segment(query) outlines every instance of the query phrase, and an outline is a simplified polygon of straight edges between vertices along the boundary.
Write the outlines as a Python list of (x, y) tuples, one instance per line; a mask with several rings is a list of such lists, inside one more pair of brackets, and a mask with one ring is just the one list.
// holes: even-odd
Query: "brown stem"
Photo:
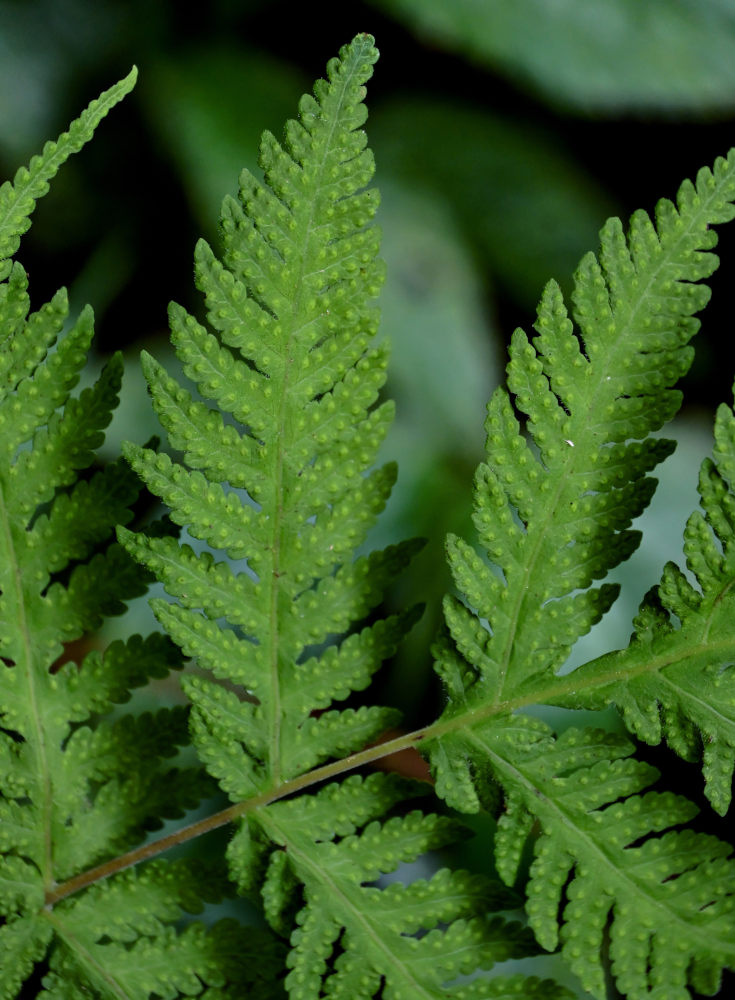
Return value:
[[(218, 828), (258, 808), (353, 769), (415, 746), (424, 739), (438, 737), (455, 730), (477, 724), (499, 714), (510, 713), (533, 704), (553, 704), (555, 700), (598, 687), (619, 679), (618, 651), (601, 656), (569, 674), (553, 678), (544, 690), (534, 692), (532, 696), (526, 694), (497, 703), (477, 707), (443, 722), (438, 722), (365, 749), (348, 757), (323, 766), (206, 818), (56, 885), (46, 896), (46, 905), (50, 907), (60, 900), (130, 866), (155, 856), (170, 848)], [(693, 653), (690, 648), (683, 654), (664, 650), (657, 656), (653, 655), (631, 672), (629, 676), (655, 672)], [(731, 639), (722, 645), (728, 651), (735, 647)]]
[(418, 730), (373, 746), (343, 759), (321, 767), (284, 783), (243, 802), (236, 804), (86, 871), (58, 884), (46, 893), (46, 907), (51, 907), (61, 900), (91, 885), (127, 868), (156, 856), (171, 848), (223, 826), (252, 811), (317, 783), (376, 760), (412, 747), (424, 737), (426, 730)]

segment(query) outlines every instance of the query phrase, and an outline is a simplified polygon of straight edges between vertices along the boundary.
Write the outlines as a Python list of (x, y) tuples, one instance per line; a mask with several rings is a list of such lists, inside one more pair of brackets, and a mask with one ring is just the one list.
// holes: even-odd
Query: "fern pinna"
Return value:
[(579, 671), (580, 690), (567, 700), (571, 706), (596, 708), (612, 702), (618, 706), (630, 731), (648, 743), (657, 744), (665, 737), (670, 746), (686, 760), (702, 760), (705, 792), (713, 807), (723, 815), (730, 805), (735, 754), (735, 676), (731, 667), (735, 644), (732, 588), (735, 577), (735, 500), (732, 489), (735, 484), (735, 417), (729, 407), (722, 403), (716, 416), (714, 457), (703, 462), (698, 482), (703, 512), (694, 512), (686, 525), (684, 547), (688, 568), (698, 586), (694, 586), (674, 563), (667, 564), (660, 585), (649, 592), (634, 623), (635, 629), (629, 648), (602, 656)]
[(149, 831), (197, 804), (211, 783), (200, 767), (172, 767), (170, 759), (188, 739), (186, 711), (181, 707), (142, 714), (105, 717), (136, 688), (181, 666), (180, 651), (162, 634), (113, 643), (103, 652), (93, 649), (76, 664), (69, 644), (98, 627), (103, 616), (121, 613), (128, 599), (146, 592), (148, 578), (113, 538), (115, 526), (128, 521), (140, 486), (122, 459), (94, 471), (93, 463), (118, 397), (123, 364), (119, 355), (111, 360), (94, 386), (72, 397), (93, 333), (93, 316), (88, 306), (66, 331), (68, 308), (64, 289), (36, 312), (30, 312), (27, 275), (19, 263), (11, 261), (36, 203), (63, 161), (90, 139), (99, 121), (134, 85), (135, 71), (92, 103), (71, 127), (0, 189), (0, 246), (3, 253), (0, 316), (0, 708), (0, 997), (16, 997), (36, 965), (44, 997), (171, 995), (169, 964), (181, 967), (174, 982), (200, 986), (212, 969), (215, 983), (223, 980), (222, 956), (244, 985), (253, 978), (236, 956), (249, 946), (229, 924), (215, 935), (199, 924), (178, 935), (173, 926), (185, 910), (200, 910), (204, 899), (217, 899), (224, 884), (221, 876), (184, 862), (125, 875), (50, 907), (57, 885), (139, 843)]
[[(732, 774), (732, 685), (720, 672), (730, 653), (729, 604), (716, 611), (733, 579), (728, 553), (732, 496), (711, 464), (703, 470), (703, 495), (708, 517), (726, 549), (720, 554), (702, 518), (695, 515), (687, 530), (687, 555), (705, 593), (700, 595), (673, 566), (667, 569), (658, 600), (646, 604), (632, 649), (564, 676), (558, 674), (574, 641), (596, 622), (617, 596), (617, 586), (589, 587), (629, 554), (640, 539), (629, 525), (649, 501), (655, 481), (645, 476), (674, 446), (651, 435), (679, 408), (680, 394), (671, 387), (691, 363), (690, 339), (699, 326), (693, 315), (708, 299), (707, 287), (695, 284), (716, 267), (714, 226), (735, 216), (735, 153), (681, 187), (677, 202), (660, 201), (655, 225), (643, 211), (634, 214), (627, 238), (615, 219), (602, 230), (600, 257), (585, 256), (574, 279), (572, 322), (557, 284), (550, 282), (541, 299), (533, 342), (517, 330), (510, 348), (507, 385), (526, 424), (521, 426), (506, 389), (497, 389), (487, 409), (487, 461), (477, 470), (475, 523), (490, 565), (461, 539), (449, 538), (448, 555), (460, 595), (446, 599), (447, 634), (437, 649), (437, 666), (450, 699), (430, 748), (439, 793), (460, 810), (477, 810), (500, 784), (506, 802), (499, 818), (495, 846), (498, 869), (507, 883), (514, 883), (530, 830), (540, 825), (528, 886), (528, 920), (544, 947), (561, 949), (587, 990), (605, 997), (601, 951), (608, 932), (612, 970), (625, 996), (686, 997), (688, 982), (703, 993), (716, 990), (722, 966), (733, 965), (734, 870), (729, 847), (706, 835), (677, 829), (698, 811), (681, 796), (647, 790), (658, 776), (654, 768), (629, 758), (632, 746), (602, 733), (571, 729), (556, 739), (547, 725), (519, 710), (538, 702), (581, 705), (619, 703), (634, 731), (657, 741), (665, 728), (678, 748), (697, 749), (697, 727), (718, 745), (715, 753), (705, 749), (705, 767), (719, 767), (714, 795), (721, 806)], [(690, 699), (671, 690), (685, 672)], [(682, 630), (675, 630), (663, 608), (680, 617)]]

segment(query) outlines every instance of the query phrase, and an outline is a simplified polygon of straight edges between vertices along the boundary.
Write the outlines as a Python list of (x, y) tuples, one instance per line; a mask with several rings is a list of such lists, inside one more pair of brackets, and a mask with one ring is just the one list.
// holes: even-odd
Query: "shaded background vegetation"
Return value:
[[(67, 123), (89, 99), (137, 64), (141, 73), (136, 91), (101, 127), (98, 141), (64, 167), (20, 251), (37, 305), (61, 284), (68, 284), (74, 310), (89, 300), (97, 312), (97, 364), (119, 347), (129, 356), (124, 399), (108, 445), (112, 455), (123, 437), (143, 442), (157, 429), (135, 361), (142, 345), (167, 361), (166, 304), (170, 298), (200, 312), (192, 280), (192, 248), (199, 234), (215, 244), (220, 197), (235, 190), (240, 167), (256, 168), (257, 143), (263, 128), (279, 131), (330, 56), (359, 30), (374, 33), (382, 55), (369, 95), (369, 136), (377, 157), (388, 278), (383, 301), (384, 331), (393, 343), (392, 391), (399, 413), (385, 456), (399, 459), (399, 486), (372, 544), (421, 533), (432, 541), (393, 599), (428, 601), (424, 622), (383, 681), (383, 695), (404, 707), (410, 726), (427, 720), (433, 696), (428, 645), (438, 620), (440, 595), (450, 585), (442, 562), (445, 531), (469, 532), (469, 482), (481, 452), (484, 403), (502, 377), (504, 346), (516, 324), (529, 328), (542, 285), (554, 275), (566, 289), (581, 253), (597, 247), (596, 233), (607, 216), (652, 207), (661, 195), (673, 196), (681, 180), (729, 149), (735, 135), (735, 1), (725, 0), (377, 0), (342, 4), (342, 14), (325, 18), (316, 6), (270, 0), (218, 0), (186, 10), (175, 0), (0, 0), (0, 167), (5, 177)], [(626, 587), (618, 606), (575, 653), (574, 663), (627, 643), (631, 617), (643, 593), (658, 580), (665, 559), (679, 556), (684, 520), (696, 503), (696, 468), (709, 443), (712, 412), (718, 401), (729, 399), (734, 371), (728, 293), (735, 264), (735, 233), (723, 232), (723, 264), (697, 345), (697, 360), (685, 383), (686, 405), (674, 431), (681, 446), (661, 472), (662, 489), (641, 523), (646, 538), (640, 552), (616, 574)], [(145, 601), (132, 611), (134, 629), (149, 629)], [(698, 798), (699, 774), (688, 793)]]

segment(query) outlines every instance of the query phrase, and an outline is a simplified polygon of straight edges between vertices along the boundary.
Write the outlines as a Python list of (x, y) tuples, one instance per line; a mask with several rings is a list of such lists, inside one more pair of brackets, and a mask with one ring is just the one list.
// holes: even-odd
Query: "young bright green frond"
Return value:
[[(680, 395), (671, 387), (690, 365), (692, 352), (687, 343), (699, 325), (692, 315), (707, 301), (707, 288), (692, 283), (711, 274), (718, 260), (710, 251), (716, 240), (711, 227), (735, 216), (735, 152), (680, 188), (676, 207), (665, 199), (657, 206), (656, 227), (642, 211), (633, 215), (627, 239), (617, 219), (602, 228), (599, 258), (587, 254), (576, 273), (573, 293), (575, 329), (557, 284), (550, 282), (541, 298), (533, 343), (517, 330), (511, 343), (507, 382), (517, 410), (526, 415), (525, 429), (519, 422), (506, 389), (498, 389), (487, 406), (487, 460), (478, 469), (475, 486), (475, 524), (490, 561), (489, 565), (461, 540), (449, 538), (448, 555), (456, 586), (465, 601), (449, 599), (444, 610), (452, 647), (439, 670), (461, 675), (462, 680), (452, 682), (446, 720), (462, 713), (462, 705), (488, 709), (514, 697), (533, 702), (533, 692), (551, 683), (575, 640), (599, 620), (617, 596), (617, 585), (590, 586), (633, 551), (640, 537), (629, 525), (649, 502), (656, 482), (645, 475), (672, 450), (670, 443), (647, 437), (675, 413)], [(468, 807), (477, 800), (465, 788)], [(458, 756), (446, 748), (446, 759)]]
[(714, 460), (705, 459), (700, 470), (699, 483), (702, 511), (693, 512), (684, 531), (686, 564), (695, 581), (694, 585), (674, 563), (667, 564), (659, 587), (648, 594), (635, 621), (635, 632), (628, 649), (608, 653), (575, 673), (581, 683), (572, 703), (587, 706), (615, 703), (622, 711), (627, 727), (646, 743), (657, 744), (664, 739), (682, 758), (702, 761), (706, 794), (716, 811), (724, 814), (730, 805), (735, 754), (735, 606), (732, 595), (735, 574), (735, 419), (731, 408), (721, 405), (716, 417)]
[[(517, 330), (510, 346), (507, 389), (497, 389), (487, 408), (487, 459), (478, 469), (475, 485), (475, 523), (488, 560), (457, 537), (448, 540), (448, 556), (459, 595), (445, 601), (446, 633), (436, 647), (437, 667), (449, 699), (434, 736), (426, 741), (440, 795), (460, 811), (495, 810), (504, 796), (496, 841), (497, 864), (505, 880), (514, 881), (527, 838), (537, 823), (541, 828), (529, 888), (529, 921), (544, 947), (556, 948), (561, 923), (562, 951), (589, 991), (604, 997), (604, 976), (598, 957), (609, 922), (613, 968), (619, 987), (630, 999), (656, 995), (683, 999), (731, 963), (733, 870), (727, 845), (686, 832), (653, 833), (688, 822), (696, 810), (683, 799), (642, 793), (655, 777), (645, 765), (623, 761), (624, 751), (600, 734), (566, 735), (555, 742), (543, 723), (507, 715), (507, 709), (545, 700), (580, 703), (599, 680), (591, 701), (616, 700), (639, 735), (659, 724), (659, 704), (672, 705), (669, 688), (679, 664), (659, 658), (660, 671), (649, 667), (674, 633), (663, 609), (646, 611), (645, 637), (616, 659), (578, 670), (573, 681), (556, 675), (573, 643), (601, 617), (617, 596), (617, 585), (592, 586), (639, 544), (630, 523), (648, 504), (656, 482), (646, 474), (671, 451), (672, 444), (649, 436), (676, 412), (680, 396), (672, 387), (692, 362), (689, 341), (699, 325), (693, 315), (707, 302), (708, 289), (695, 284), (715, 269), (713, 225), (735, 217), (735, 152), (680, 188), (677, 203), (660, 202), (655, 225), (642, 211), (633, 216), (627, 237), (616, 219), (602, 228), (600, 256), (586, 255), (575, 276), (572, 321), (557, 284), (549, 283), (541, 299), (533, 342)], [(723, 507), (724, 486), (715, 484), (708, 466), (703, 494), (709, 522), (718, 524), (716, 544), (702, 519), (690, 521), (687, 558), (702, 587), (714, 587), (706, 631), (716, 623), (727, 557), (718, 551), (730, 529)], [(669, 570), (660, 591), (663, 604), (682, 620), (699, 613), (700, 597), (680, 574)], [(669, 729), (691, 756), (706, 703), (693, 712), (686, 703)], [(717, 725), (719, 788), (733, 764), (727, 717)], [(703, 690), (690, 658), (680, 669), (692, 692)], [(571, 690), (578, 678), (583, 694), (554, 700), (554, 686)], [(730, 683), (718, 673), (718, 691)]]
[[(192, 705), (191, 730), (200, 759), (235, 803), (276, 791), (283, 781), (365, 747), (398, 722), (396, 711), (367, 705), (340, 709), (337, 704), (365, 686), (416, 620), (419, 608), (382, 619), (374, 613), (386, 587), (421, 547), (418, 541), (355, 557), (395, 480), (395, 467), (372, 468), (392, 416), (392, 404), (378, 401), (385, 377), (386, 349), (369, 346), (378, 324), (372, 302), (382, 279), (378, 231), (371, 224), (378, 196), (366, 187), (374, 166), (362, 131), (364, 86), (377, 55), (369, 36), (358, 36), (328, 67), (328, 75), (300, 105), (300, 121), (287, 124), (283, 145), (266, 133), (261, 150), (262, 182), (243, 172), (239, 198), (223, 204), (223, 261), (200, 241), (196, 251), (196, 282), (205, 296), (208, 327), (174, 304), (170, 311), (172, 337), (179, 357), (200, 398), (182, 387), (146, 354), (142, 361), (156, 411), (182, 461), (128, 444), (124, 454), (149, 487), (170, 506), (172, 519), (202, 544), (193, 547), (120, 529), (118, 537), (129, 553), (155, 573), (173, 600), (153, 600), (155, 616), (183, 651), (217, 680), (193, 672), (183, 680)], [(458, 826), (445, 817), (390, 812), (418, 788), (385, 775), (348, 778), (310, 795), (249, 809), (227, 849), (230, 872), (241, 893), (258, 896), (271, 927), (291, 940), (286, 986), (291, 998), (468, 998), (480, 996), (476, 986), (456, 983), (459, 976), (537, 951), (529, 931), (488, 915), (489, 905), (504, 905), (497, 888), (479, 876), (442, 871), (430, 880), (381, 890), (369, 883), (419, 854), (457, 838)], [(501, 975), (487, 984), (485, 996), (559, 997), (567, 995), (553, 983)]]
[(386, 501), (396, 474), (393, 466), (371, 469), (392, 417), (392, 403), (376, 405), (385, 377), (386, 349), (370, 347), (379, 316), (372, 303), (382, 281), (378, 230), (370, 224), (378, 204), (377, 192), (367, 188), (374, 166), (361, 126), (366, 118), (363, 93), (378, 54), (369, 35), (359, 35), (328, 67), (328, 78), (300, 101), (300, 120), (287, 123), (283, 144), (267, 133), (261, 147), (262, 182), (246, 171), (241, 175), (239, 200), (225, 199), (222, 218), (223, 261), (202, 241), (196, 249), (196, 279), (206, 301), (208, 328), (174, 304), (170, 311), (173, 341), (187, 376), (216, 408), (194, 398), (147, 355), (142, 359), (156, 412), (184, 462), (129, 445), (125, 455), (150, 489), (170, 506), (172, 519), (221, 556), (222, 561), (167, 540), (119, 533), (128, 551), (154, 572), (177, 603), (156, 600), (153, 609), (171, 637), (204, 668), (244, 689), (244, 699), (198, 676), (185, 683), (194, 707), (192, 723), (197, 748), (210, 769), (235, 800), (269, 788), (322, 762), (362, 748), (398, 720), (392, 710), (371, 708), (341, 712), (333, 704), (364, 687), (416, 618), (414, 612), (384, 620), (371, 618), (386, 586), (418, 549), (414, 542), (355, 559), (355, 553)]
[(55, 142), (50, 141), (45, 144), (42, 153), (33, 157), (28, 167), (22, 167), (17, 171), (13, 182), (7, 181), (0, 188), (0, 280), (7, 278), (10, 271), (9, 259), (17, 252), (21, 237), (30, 227), (30, 217), (35, 208), (36, 201), (48, 192), (49, 182), (69, 156), (77, 152), (91, 139), (98, 124), (107, 114), (134, 86), (137, 78), (137, 70), (135, 66), (127, 76), (95, 99)]

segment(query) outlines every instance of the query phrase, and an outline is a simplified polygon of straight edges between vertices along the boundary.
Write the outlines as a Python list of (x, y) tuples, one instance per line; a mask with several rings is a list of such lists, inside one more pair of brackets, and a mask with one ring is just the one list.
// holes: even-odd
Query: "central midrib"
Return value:
[(271, 741), (270, 768), (272, 780), (277, 786), (281, 780), (281, 706), (279, 660), (279, 617), (278, 612), (281, 568), (280, 555), (283, 532), (283, 485), (285, 456), (291, 442), (286, 436), (289, 385), (292, 362), (291, 348), (298, 331), (304, 327), (299, 315), (302, 301), (306, 262), (309, 257), (309, 248), (313, 231), (314, 212), (322, 182), (325, 161), (331, 149), (332, 140), (340, 119), (343, 102), (352, 74), (344, 80), (338, 106), (323, 147), (324, 152), (316, 170), (311, 192), (304, 195), (304, 201), (308, 206), (308, 212), (304, 221), (298, 256), (299, 268), (294, 284), (294, 291), (285, 342), (282, 392), (280, 398), (276, 431), (277, 445), (275, 455), (273, 506), (274, 515), (271, 537), (272, 565), (270, 592), (270, 609)]

